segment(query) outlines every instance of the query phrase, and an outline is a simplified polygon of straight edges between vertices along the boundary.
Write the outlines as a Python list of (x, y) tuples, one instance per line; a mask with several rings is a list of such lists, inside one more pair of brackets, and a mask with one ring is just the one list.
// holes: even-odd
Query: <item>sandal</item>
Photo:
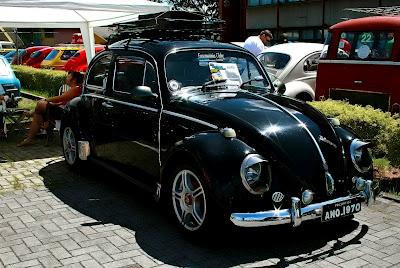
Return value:
[(18, 142), (17, 147), (21, 147), (30, 146), (34, 144), (33, 140), (31, 139), (25, 138), (27, 139), (25, 139), (19, 143)]

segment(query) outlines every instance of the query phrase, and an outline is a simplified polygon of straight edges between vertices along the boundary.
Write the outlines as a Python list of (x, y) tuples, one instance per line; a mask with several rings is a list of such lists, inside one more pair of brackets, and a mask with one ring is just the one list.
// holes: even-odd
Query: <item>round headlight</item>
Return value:
[(356, 170), (362, 173), (368, 172), (371, 169), (372, 165), (372, 159), (369, 151), (367, 147), (368, 143), (362, 141), (358, 139), (354, 139), (351, 143), (350, 148), (350, 156), (354, 166)]
[(241, 165), (240, 173), (242, 180), (244, 186), (250, 193), (260, 195), (264, 193), (269, 190), (270, 185), (271, 181), (271, 170), (269, 165), (267, 161), (261, 156), (257, 154), (251, 154), (246, 156)]

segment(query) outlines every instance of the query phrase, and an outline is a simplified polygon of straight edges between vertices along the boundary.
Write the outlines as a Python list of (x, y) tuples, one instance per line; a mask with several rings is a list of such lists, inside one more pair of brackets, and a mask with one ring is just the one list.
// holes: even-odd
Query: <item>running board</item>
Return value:
[(97, 165), (101, 166), (114, 173), (126, 180), (134, 184), (143, 190), (150, 193), (155, 194), (156, 192), (156, 188), (154, 188), (132, 177), (110, 165), (104, 162), (93, 157), (88, 158), (88, 159)]

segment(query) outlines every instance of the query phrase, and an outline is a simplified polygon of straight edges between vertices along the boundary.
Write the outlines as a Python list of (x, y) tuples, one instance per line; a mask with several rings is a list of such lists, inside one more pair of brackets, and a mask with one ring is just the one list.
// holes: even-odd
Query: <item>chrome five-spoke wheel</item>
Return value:
[(189, 231), (196, 231), (203, 225), (205, 220), (207, 211), (206, 202), (206, 197), (204, 189), (201, 182), (194, 172), (184, 169), (177, 173), (173, 181), (172, 190), (172, 203), (177, 218), (182, 227)]

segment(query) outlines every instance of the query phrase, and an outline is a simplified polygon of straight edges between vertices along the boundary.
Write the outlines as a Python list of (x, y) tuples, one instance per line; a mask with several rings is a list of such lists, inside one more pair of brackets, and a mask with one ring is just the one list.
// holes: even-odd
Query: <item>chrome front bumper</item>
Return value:
[(232, 213), (230, 219), (236, 226), (245, 227), (257, 227), (287, 224), (291, 224), (295, 227), (300, 225), (304, 221), (321, 218), (322, 216), (322, 207), (326, 205), (347, 201), (356, 198), (362, 199), (367, 205), (373, 203), (375, 199), (374, 193), (371, 188), (372, 181), (367, 181), (365, 190), (355, 195), (351, 195), (330, 200), (324, 202), (312, 204), (302, 208), (300, 199), (296, 197), (291, 197), (291, 208), (285, 209), (278, 209), (274, 210), (250, 213)]

